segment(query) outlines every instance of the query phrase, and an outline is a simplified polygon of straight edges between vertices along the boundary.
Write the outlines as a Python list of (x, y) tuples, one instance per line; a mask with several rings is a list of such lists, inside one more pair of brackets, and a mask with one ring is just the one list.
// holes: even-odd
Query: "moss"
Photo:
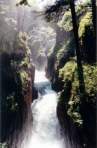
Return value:
[(7, 98), (7, 107), (9, 112), (12, 111), (10, 112), (14, 112), (18, 111), (18, 103), (17, 102), (14, 94), (9, 94), (11, 95), (7, 96), (6, 100)]
[[(56, 50), (56, 54), (55, 52), (56, 56), (56, 62), (59, 67), (60, 65), (62, 60), (67, 61), (67, 59), (74, 56), (75, 52), (74, 50), (75, 48), (74, 38), (71, 36), (68, 40), (64, 41), (63, 46), (61, 48), (57, 49)], [(72, 48), (71, 49), (71, 47), (72, 47)], [(64, 61), (64, 63), (65, 63), (65, 62)]]
[[(87, 8), (85, 3), (83, 4), (77, 5), (75, 8), (77, 19), (79, 26), (80, 26), (79, 31), (79, 35), (81, 35), (83, 33), (84, 29), (83, 29), (85, 25), (89, 25), (90, 23), (90, 26), (92, 21), (91, 17), (92, 19), (92, 14), (88, 8)], [(62, 18), (58, 23), (58, 26), (62, 28), (64, 28), (65, 32), (66, 30), (67, 32), (72, 30), (73, 28), (72, 21), (71, 10), (69, 9), (70, 10), (66, 10)], [(88, 3), (87, 5), (89, 5)], [(80, 25), (79, 23), (80, 21)], [(81, 31), (80, 29), (81, 27)], [(83, 15), (84, 14), (86, 15)]]
[[(81, 102), (80, 98), (81, 100), (79, 89), (79, 84), (77, 70), (77, 65), (75, 60), (74, 59), (66, 63), (64, 67), (63, 68), (59, 70), (59, 77), (61, 77), (64, 82), (64, 91), (66, 90), (66, 86), (65, 88), (67, 82), (71, 80), (72, 86), (71, 90), (69, 90), (70, 96), (67, 104), (68, 106), (67, 113), (78, 126), (82, 126), (83, 124), (83, 119), (80, 112), (80, 106)], [(83, 66), (84, 76), (85, 88), (86, 94), (84, 95), (84, 99), (86, 103), (87, 104), (91, 103), (91, 104), (95, 109), (96, 103), (97, 86), (96, 88), (97, 84), (97, 66), (95, 65), (84, 64)], [(64, 95), (65, 97), (67, 96), (65, 95)], [(60, 100), (62, 99), (61, 97)]]
[[(30, 81), (31, 83), (31, 75), (29, 74), (31, 69), (30, 56), (30, 50), (27, 45), (27, 40), (25, 36), (21, 33), (19, 37), (17, 35), (14, 49), (15, 51), (9, 54), (8, 55), (7, 51), (1, 54), (1, 69), (2, 83), (1, 81), (2, 87), (1, 105), (2, 123), (2, 127), (1, 140), (4, 141), (5, 141), (11, 137), (10, 132), (11, 131), (12, 135), (16, 129), (20, 128), (21, 125), (21, 128), (24, 120), (25, 122), (24, 115), (24, 110), (27, 109), (23, 107), (27, 107), (25, 99), (28, 94), (28, 98), (29, 96), (29, 92), (27, 91), (31, 88), (28, 87), (30, 87), (28, 82)], [(3, 148), (3, 147), (6, 148), (2, 145), (0, 145)], [(15, 127), (16, 123), (18, 125)], [(18, 116), (19, 115), (21, 116)]]
[(59, 70), (59, 77), (62, 77), (64, 82), (67, 80), (72, 80), (72, 76), (74, 72), (77, 65), (75, 64), (75, 60), (72, 59), (71, 61), (67, 62), (63, 68)]
[(56, 50), (57, 54), (56, 52), (57, 61), (60, 61), (61, 58), (65, 52), (67, 52), (69, 44), (70, 44), (71, 40), (67, 40), (69, 41), (65, 41), (63, 47), (59, 49)]
[(20, 78), (22, 84), (22, 88), (23, 90), (27, 87), (27, 83), (29, 79), (28, 73), (24, 70), (23, 70), (19, 72)]
[(24, 32), (19, 32), (18, 36), (17, 37), (17, 42), (20, 47), (25, 47), (26, 44), (27, 46), (27, 39), (28, 37), (26, 33)]
[(91, 12), (87, 12), (81, 19), (80, 23), (79, 24), (79, 36), (80, 38), (84, 37), (86, 29), (86, 27), (92, 28), (92, 13)]
[(64, 28), (64, 30), (69, 31), (73, 30), (72, 29), (72, 24), (71, 11), (69, 10), (70, 11), (66, 11), (61, 21), (58, 22), (59, 27)]
[(21, 61), (20, 66), (20, 67), (24, 67), (29, 68), (31, 67), (31, 64), (28, 56), (27, 56)]
[(27, 44), (28, 38), (27, 34), (24, 32), (20, 32), (17, 37), (17, 42), (16, 40), (17, 44), (17, 52), (20, 51), (25, 54), (23, 54), (23, 57), (18, 63), (17, 60), (13, 60), (12, 63), (14, 66), (18, 67), (17, 74), (19, 74), (20, 79), (22, 87), (23, 92), (27, 87), (27, 86), (29, 79), (29, 75), (28, 77), (29, 73), (29, 68), (31, 68), (30, 57), (31, 52)]

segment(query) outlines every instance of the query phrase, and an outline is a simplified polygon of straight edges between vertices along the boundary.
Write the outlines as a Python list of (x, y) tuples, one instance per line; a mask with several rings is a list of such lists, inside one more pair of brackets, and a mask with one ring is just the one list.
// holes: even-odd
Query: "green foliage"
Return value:
[(27, 34), (24, 32), (25, 33), (21, 32), (20, 32), (17, 39), (19, 40), (17, 40), (18, 42), (18, 50), (22, 48), (22, 49), (25, 54), (24, 53), (25, 56), (24, 57), (17, 66), (20, 67), (20, 70), (16, 72), (19, 74), (21, 82), (23, 92), (27, 87), (27, 86), (29, 79), (28, 69), (31, 68), (30, 58), (31, 52), (27, 44), (28, 38)]
[(70, 53), (70, 57), (73, 56), (74, 56), (74, 51), (75, 47), (74, 38), (71, 36), (69, 39), (64, 41), (63, 46), (57, 49), (56, 50), (56, 62), (58, 66), (59, 64), (61, 59), (64, 58), (65, 60), (65, 53), (66, 55), (68, 51)]
[(66, 51), (67, 53), (68, 47), (69, 43), (70, 45), (70, 40), (66, 41), (64, 41), (64, 44), (62, 48), (57, 49), (56, 58), (57, 56), (57, 60), (58, 62)]
[(23, 91), (26, 90), (28, 83), (29, 79), (29, 75), (28, 74), (25, 70), (20, 70), (22, 71), (19, 71), (20, 80), (21, 80), (22, 89)]
[[(31, 75), (29, 76), (31, 66), (30, 59), (30, 49), (28, 48), (27, 41), (27, 35), (24, 33), (20, 32), (16, 37), (16, 39), (14, 47), (14, 52), (9, 54), (8, 55), (7, 51), (1, 54), (1, 66), (2, 82), (3, 86), (2, 84), (3, 89), (2, 92), (1, 101), (2, 127), (2, 133), (1, 137), (5, 142), (10, 135), (10, 131), (13, 131), (14, 133), (14, 126), (15, 122), (21, 122), (20, 118), (18, 118), (19, 113), (23, 115), (22, 113), (23, 111), (24, 103), (26, 103), (24, 99), (26, 95), (26, 93), (29, 87), (29, 80), (31, 83)], [(2, 144), (1, 143), (1, 148), (7, 148), (6, 145)], [(17, 127), (15, 128), (18, 128), (18, 124)], [(7, 121), (6, 122), (6, 123), (3, 122)], [(6, 134), (5, 132), (6, 130)]]
[(72, 80), (72, 76), (74, 72), (77, 65), (76, 63), (75, 65), (75, 60), (72, 59), (71, 61), (67, 62), (63, 68), (59, 70), (59, 77), (61, 77), (65, 83), (66, 80)]
[(92, 28), (90, 29), (94, 28), (92, 26), (92, 13), (91, 12), (87, 12), (81, 19), (80, 23), (79, 24), (79, 37), (81, 38), (85, 36), (85, 32), (87, 27)]
[(17, 47), (17, 51), (18, 50), (22, 49), (25, 53), (27, 55), (31, 54), (31, 52), (28, 46), (28, 36), (26, 32), (19, 32), (19, 33), (16, 40)]
[(69, 10), (67, 11), (66, 11), (61, 21), (58, 22), (59, 27), (64, 28), (64, 30), (69, 31), (73, 30), (72, 29), (72, 24), (71, 11)]
[[(92, 15), (89, 9), (90, 8), (88, 8), (85, 6), (89, 4), (84, 3), (84, 4), (77, 5), (75, 8), (77, 20), (78, 24), (80, 20), (81, 19), (81, 23), (80, 21), (81, 24), (79, 24), (83, 27), (81, 27), (82, 29), (85, 25), (84, 25), (86, 22), (86, 25), (92, 23), (91, 22), (91, 17)], [(69, 31), (71, 31), (73, 29), (72, 22), (71, 10), (70, 9), (65, 11), (63, 17), (61, 18), (63, 19), (58, 22), (59, 27), (64, 28), (64, 30)], [(84, 15), (86, 12), (86, 14), (83, 18), (83, 13)], [(80, 28), (78, 29), (80, 30)], [(81, 18), (82, 17), (82, 20)]]
[[(84, 78), (86, 90), (86, 93), (90, 95), (88, 96), (94, 97), (96, 95), (97, 91), (97, 86), (96, 88), (97, 84), (97, 66), (95, 65), (92, 66), (88, 65), (84, 65)], [(95, 101), (96, 103), (96, 100), (92, 100)]]
[(19, 66), (22, 67), (30, 68), (31, 66), (31, 64), (28, 56), (26, 56), (21, 62)]
[(18, 109), (18, 102), (17, 104), (16, 99), (14, 93), (12, 95), (11, 93), (8, 97), (7, 95), (6, 101), (7, 99), (7, 107), (9, 112), (16, 112)]
[[(77, 65), (75, 60), (70, 60), (72, 61), (67, 62), (63, 68), (59, 70), (59, 77), (61, 77), (63, 79), (64, 83), (64, 92), (66, 88), (66, 86), (65, 88), (67, 82), (70, 81), (71, 81), (72, 87), (70, 91), (69, 89), (70, 97), (68, 101), (68, 105), (67, 114), (73, 119), (74, 123), (75, 123), (79, 126), (82, 126), (83, 122), (83, 120), (80, 113), (80, 109), (81, 97), (80, 97), (81, 95), (79, 91), (79, 83), (77, 69)], [(97, 67), (96, 65), (92, 65), (84, 64), (83, 66), (84, 78), (86, 93), (84, 96), (84, 98), (85, 102), (90, 103), (94, 106), (96, 105), (96, 101), (97, 89)]]

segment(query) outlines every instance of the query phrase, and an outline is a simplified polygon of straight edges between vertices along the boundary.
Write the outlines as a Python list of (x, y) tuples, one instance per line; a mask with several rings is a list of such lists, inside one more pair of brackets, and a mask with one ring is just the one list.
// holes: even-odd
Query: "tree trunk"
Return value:
[(79, 89), (81, 94), (83, 95), (85, 92), (85, 86), (84, 82), (83, 69), (81, 59), (81, 55), (79, 41), (78, 32), (78, 28), (76, 18), (76, 14), (75, 9), (74, 0), (70, 0), (70, 6), (72, 18), (73, 29), (76, 46), (76, 50), (77, 62), (78, 71), (79, 85)]
[(91, 0), (92, 8), (92, 13), (93, 19), (93, 23), (95, 34), (96, 32), (96, 0)]

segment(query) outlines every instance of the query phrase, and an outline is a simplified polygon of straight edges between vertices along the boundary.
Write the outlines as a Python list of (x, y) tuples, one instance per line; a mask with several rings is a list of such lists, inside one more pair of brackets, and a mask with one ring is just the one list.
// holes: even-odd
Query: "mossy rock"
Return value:
[[(80, 113), (81, 96), (79, 89), (79, 84), (77, 68), (77, 64), (75, 60), (73, 59), (68, 62), (67, 62), (63, 68), (59, 70), (59, 77), (61, 77), (64, 83), (64, 91), (65, 93), (66, 87), (66, 83), (68, 83), (68, 81), (71, 81), (72, 86), (71, 89), (70, 91), (69, 89), (70, 97), (67, 103), (68, 108), (67, 110), (67, 114), (71, 117), (74, 122), (78, 124), (78, 126), (82, 126), (83, 122), (83, 120)], [(96, 64), (94, 65), (84, 64), (83, 67), (84, 76), (85, 88), (84, 100), (87, 103), (85, 104), (90, 104), (91, 102), (91, 104), (95, 109), (96, 103), (97, 87), (96, 88), (97, 84), (97, 68)], [(65, 98), (63, 97), (62, 99), (60, 96), (60, 100), (64, 99), (65, 102), (66, 95), (64, 94)]]
[(79, 28), (78, 33), (79, 31), (79, 36), (80, 38), (84, 37), (87, 26), (88, 27), (92, 29), (93, 28), (92, 25), (93, 25), (92, 22), (92, 13), (91, 12), (87, 12), (84, 16), (83, 15), (79, 24)]
[(64, 28), (64, 30), (69, 31), (71, 31), (73, 29), (72, 22), (71, 11), (69, 10), (70, 11), (66, 11), (61, 21), (58, 22), (58, 26), (62, 28)]

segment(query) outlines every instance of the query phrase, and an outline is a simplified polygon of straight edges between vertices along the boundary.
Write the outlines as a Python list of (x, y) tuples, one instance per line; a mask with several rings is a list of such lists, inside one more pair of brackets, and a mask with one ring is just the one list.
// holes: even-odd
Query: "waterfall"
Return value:
[(32, 133), (29, 139), (25, 140), (25, 144), (22, 145), (21, 148), (57, 148), (67, 148), (65, 145), (64, 139), (61, 134), (60, 131), (60, 126), (57, 118), (56, 111), (57, 104), (58, 100), (58, 97), (55, 91), (52, 90), (50, 82), (45, 76), (45, 72), (41, 71), (36, 71), (35, 78), (35, 85), (38, 90), (39, 94), (39, 98), (33, 102), (31, 106), (32, 110), (33, 120)]

